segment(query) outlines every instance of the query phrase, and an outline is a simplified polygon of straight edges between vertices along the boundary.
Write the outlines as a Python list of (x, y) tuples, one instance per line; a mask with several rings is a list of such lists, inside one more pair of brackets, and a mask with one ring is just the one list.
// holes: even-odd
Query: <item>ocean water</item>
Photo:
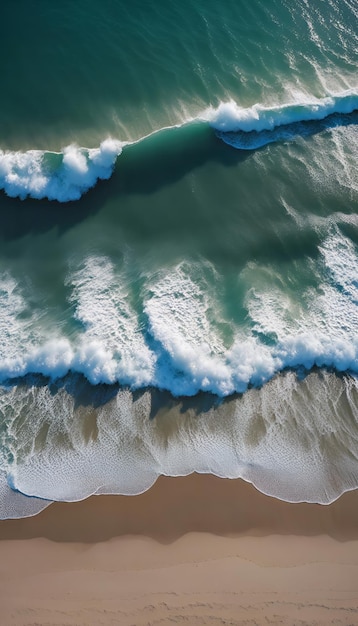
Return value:
[(3, 61), (0, 121), (0, 518), (33, 515), (54, 500), (78, 500), (95, 493), (137, 494), (149, 488), (160, 474), (185, 475), (195, 471), (248, 480), (263, 492), (285, 500), (328, 503), (358, 485), (358, 85), (358, 6), (356, 0), (227, 0), (142, 1), (108, 0), (4, 1), (0, 10), (0, 51)]

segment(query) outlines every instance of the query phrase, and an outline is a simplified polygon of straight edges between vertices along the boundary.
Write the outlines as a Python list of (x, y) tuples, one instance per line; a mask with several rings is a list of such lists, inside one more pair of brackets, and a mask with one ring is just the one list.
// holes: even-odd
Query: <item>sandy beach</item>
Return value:
[(0, 521), (0, 624), (6, 626), (93, 626), (114, 624), (137, 626), (164, 624), (253, 625), (270, 624), (301, 625), (358, 624), (358, 491), (347, 493), (332, 505), (290, 504), (266, 496), (242, 481), (194, 474), (183, 478), (161, 477), (149, 491), (139, 496), (97, 496), (78, 503), (55, 503), (34, 518)]

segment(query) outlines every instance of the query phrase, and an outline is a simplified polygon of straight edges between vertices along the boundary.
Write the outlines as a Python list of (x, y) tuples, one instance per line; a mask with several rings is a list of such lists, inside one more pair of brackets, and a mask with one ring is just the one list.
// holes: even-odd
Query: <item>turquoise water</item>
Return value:
[[(329, 501), (357, 485), (358, 261), (357, 212), (358, 90), (356, 72), (358, 58), (356, 2), (345, 0), (293, 3), (286, 0), (161, 3), (85, 0), (53, 2), (3, 2), (0, 24), (0, 48), (5, 63), (0, 104), (0, 178), (2, 222), (0, 252), (1, 516), (31, 515), (53, 499), (75, 500), (96, 492), (136, 493), (149, 487), (160, 473), (176, 475), (200, 470), (250, 480), (265, 492), (289, 500)], [(149, 419), (159, 401), (160, 419)], [(171, 442), (162, 443), (168, 428)]]

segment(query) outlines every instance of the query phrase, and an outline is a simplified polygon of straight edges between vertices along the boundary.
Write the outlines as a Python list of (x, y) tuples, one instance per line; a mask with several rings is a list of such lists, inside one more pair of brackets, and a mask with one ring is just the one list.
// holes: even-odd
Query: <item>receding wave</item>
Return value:
[(241, 478), (252, 483), (263, 492), (288, 501), (332, 502), (345, 491), (356, 488), (358, 484), (358, 380), (348, 376), (339, 377), (326, 372), (313, 372), (302, 380), (289, 372), (276, 377), (260, 390), (252, 389), (241, 396), (233, 396), (219, 403), (214, 397), (204, 393), (193, 401), (187, 398), (174, 399), (168, 394), (149, 389), (137, 394), (117, 387), (94, 388), (80, 378), (68, 378), (50, 386), (35, 380), (0, 388), (0, 406), (7, 424), (7, 436), (0, 451), (0, 518), (33, 515), (48, 505), (51, 500), (80, 500), (90, 495), (107, 493), (133, 495), (149, 489), (159, 475), (185, 475), (195, 471), (230, 478)]
[[(235, 148), (243, 150), (254, 150), (270, 143), (291, 140), (297, 136), (313, 134), (326, 128), (344, 123), (338, 116), (348, 116), (358, 109), (358, 93), (352, 89), (324, 98), (306, 98), (300, 101), (269, 107), (260, 104), (256, 104), (248, 108), (243, 108), (233, 101), (220, 104), (217, 108), (209, 108), (196, 118), (182, 124), (205, 123), (210, 125), (221, 140)], [(49, 151), (31, 150), (24, 152), (0, 151), (0, 188), (11, 197), (55, 200), (59, 202), (76, 201), (99, 181), (110, 178), (117, 158), (129, 142), (108, 138), (102, 142), (99, 148), (83, 148), (72, 144), (59, 153)], [(146, 137), (133, 143), (140, 144)], [(163, 128), (151, 134), (160, 133)], [(318, 126), (311, 125), (318, 122)]]

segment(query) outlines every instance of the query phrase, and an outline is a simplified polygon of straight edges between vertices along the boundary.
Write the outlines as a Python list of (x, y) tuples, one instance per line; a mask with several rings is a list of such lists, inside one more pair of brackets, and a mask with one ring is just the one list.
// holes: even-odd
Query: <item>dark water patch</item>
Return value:
[[(43, 233), (55, 227), (60, 235), (100, 210), (112, 197), (120, 204), (122, 199), (136, 194), (149, 195), (176, 182), (210, 161), (229, 167), (234, 166), (245, 160), (249, 156), (246, 152), (242, 154), (231, 150), (216, 138), (214, 132), (203, 124), (165, 130), (126, 148), (118, 158), (112, 177), (105, 181), (100, 181), (79, 200), (75, 202), (55, 202), (44, 199), (38, 200), (28, 198), (24, 201), (2, 195), (1, 205), (4, 212), (1, 233), (4, 240), (10, 240), (29, 234)], [(135, 223), (138, 216), (132, 215)]]

